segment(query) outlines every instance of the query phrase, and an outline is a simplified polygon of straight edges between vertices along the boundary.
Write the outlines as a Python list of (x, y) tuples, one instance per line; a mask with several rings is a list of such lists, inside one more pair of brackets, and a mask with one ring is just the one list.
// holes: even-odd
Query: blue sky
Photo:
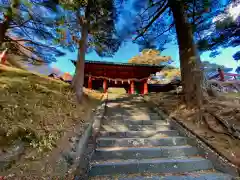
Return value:
[[(101, 61), (110, 62), (126, 62), (132, 57), (138, 54), (139, 50), (138, 45), (131, 42), (130, 42), (123, 44), (117, 53), (111, 58), (103, 58), (99, 57), (96, 53), (91, 53), (87, 54), (86, 59), (89, 60)], [(206, 52), (201, 55), (201, 60), (219, 64), (222, 65), (226, 65), (224, 66), (232, 68), (235, 70), (238, 64), (240, 65), (240, 63), (237, 62), (233, 60), (232, 56), (238, 49), (239, 51), (239, 47), (235, 47), (237, 48), (232, 48), (222, 49), (222, 53), (215, 58), (210, 58), (209, 56), (210, 52)], [(57, 59), (57, 62), (51, 64), (51, 67), (57, 68), (64, 72), (74, 73), (75, 68), (71, 62), (70, 63), (69, 59), (77, 59), (77, 54), (75, 51), (74, 53), (70, 52), (66, 52), (66, 56), (61, 57)], [(179, 67), (179, 58), (178, 49), (177, 45), (173, 44), (167, 44), (166, 46), (166, 50), (164, 50), (160, 55), (171, 56), (174, 61), (174, 62), (171, 64)]]
[[(138, 45), (133, 43), (129, 41), (128, 43), (124, 43), (116, 54), (111, 58), (103, 58), (99, 57), (95, 52), (87, 54), (86, 59), (89, 60), (101, 61), (120, 62), (126, 62), (132, 57), (138, 55), (139, 51), (139, 49)], [(233, 68), (233, 73), (237, 67), (238, 66), (240, 66), (240, 61), (239, 63), (235, 61), (232, 57), (232, 55), (240, 49), (239, 47), (235, 47), (237, 48), (232, 48), (222, 49), (221, 54), (214, 58), (210, 58), (209, 56), (210, 52), (206, 52), (201, 55), (201, 60), (204, 61), (208, 61), (222, 65), (225, 65), (226, 67)], [(59, 69), (63, 72), (68, 72), (72, 74), (74, 73), (75, 68), (71, 62), (70, 63), (69, 59), (77, 59), (77, 53), (67, 52), (66, 56), (58, 58), (56, 63), (52, 63), (51, 66)], [(166, 56), (171, 56), (173, 61), (172, 65), (179, 67), (179, 57), (178, 46), (175, 44), (170, 44), (172, 43), (165, 45), (165, 50), (161, 52), (161, 55)], [(240, 11), (240, 4), (239, 6), (233, 8), (233, 9), (229, 8), (229, 12), (231, 16), (238, 16)], [(132, 11), (131, 5), (134, 0), (130, 0), (126, 5), (125, 8), (126, 12), (128, 12)], [(122, 21), (121, 23), (116, 26), (121, 26)]]

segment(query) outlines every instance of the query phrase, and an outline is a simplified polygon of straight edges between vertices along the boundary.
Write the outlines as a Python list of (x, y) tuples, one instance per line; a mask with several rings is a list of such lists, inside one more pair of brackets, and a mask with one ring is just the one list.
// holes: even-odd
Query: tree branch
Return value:
[(172, 25), (168, 25), (170, 26), (164, 31), (155, 37), (156, 38), (160, 37), (160, 36), (169, 31), (170, 31), (170, 30), (174, 25), (174, 23), (170, 24)]
[[(145, 19), (143, 19), (142, 15), (143, 14), (139, 15), (141, 19), (143, 25), (143, 22), (147, 22), (155, 16), (155, 13), (156, 15), (159, 11), (159, 7), (154, 13), (151, 14), (153, 15), (148, 15), (150, 16)], [(162, 3), (162, 5), (163, 5), (163, 4)], [(162, 7), (162, 6), (161, 5), (161, 7)], [(148, 8), (147, 7), (147, 9), (148, 9)], [(161, 9), (161, 8), (160, 7), (160, 9)]]
[[(22, 53), (23, 56), (25, 56), (30, 59), (38, 62), (42, 62), (43, 63), (42, 61), (33, 57), (31, 57), (24, 52), (22, 51), (18, 48), (18, 52), (19, 50), (21, 54)], [(16, 46), (16, 48), (17, 48), (17, 47)]]
[[(32, 20), (33, 19), (29, 19), (20, 24), (15, 26), (10, 26), (9, 29), (16, 28), (17, 27), (21, 27), (25, 24)], [(16, 24), (16, 23), (15, 22), (15, 24)]]
[[(26, 50), (36, 55), (39, 59), (38, 61), (41, 61), (41, 58), (38, 56), (39, 52), (38, 52), (23, 45), (19, 43), (15, 40), (11, 40), (18, 45), (19, 46), (20, 46)], [(16, 47), (18, 50), (22, 52), (19, 47)], [(25, 55), (27, 54), (25, 53), (24, 53)]]
[(157, 5), (161, 5), (160, 4), (161, 1), (159, 1), (155, 3), (145, 9), (139, 16), (141, 16), (148, 10), (153, 7)]
[(12, 41), (17, 42), (29, 42), (35, 45), (45, 47), (50, 49), (55, 50), (55, 48), (41, 43), (33, 42), (32, 40), (22, 39), (12, 40), (11, 38)]
[(37, 27), (36, 26), (34, 23), (32, 24), (36, 27), (23, 26), (21, 27), (28, 29), (30, 29), (34, 31), (39, 31), (37, 32), (41, 33), (41, 35), (45, 38), (43, 39), (47, 39), (47, 37), (43, 34), (48, 34), (48, 35), (52, 37), (50, 38), (54, 38), (51, 33), (48, 32), (41, 29)]
[(152, 18), (152, 19), (143, 29), (141, 33), (135, 38), (133, 39), (136, 40), (144, 34), (150, 27), (157, 19), (168, 7), (168, 3), (165, 3), (163, 6), (159, 7), (157, 11), (159, 12)]

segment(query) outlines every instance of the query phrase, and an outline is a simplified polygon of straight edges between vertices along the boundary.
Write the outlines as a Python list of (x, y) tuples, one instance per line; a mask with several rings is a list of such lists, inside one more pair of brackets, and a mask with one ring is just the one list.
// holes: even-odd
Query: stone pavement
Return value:
[(171, 129), (171, 128), (167, 121), (160, 118), (157, 113), (152, 113), (146, 106), (141, 97), (134, 97), (136, 98), (119, 100), (111, 100), (108, 104), (106, 118), (103, 120), (101, 128), (100, 135), (97, 139), (97, 148), (92, 158), (89, 175), (89, 179), (104, 180), (139, 180), (148, 179), (159, 180), (165, 179), (172, 180), (176, 179), (181, 180), (199, 179), (204, 180), (228, 180), (233, 178), (228, 175), (215, 171), (211, 161), (199, 156), (197, 148), (188, 145), (188, 139), (179, 135), (177, 131)]

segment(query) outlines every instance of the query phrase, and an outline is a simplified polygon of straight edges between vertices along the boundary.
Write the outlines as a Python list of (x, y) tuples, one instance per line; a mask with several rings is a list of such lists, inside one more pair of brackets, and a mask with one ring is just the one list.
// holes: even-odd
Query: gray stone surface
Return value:
[[(185, 134), (178, 134), (178, 128), (172, 129), (172, 124), (166, 116), (159, 116), (158, 113), (150, 113), (146, 105), (140, 97), (131, 99), (133, 100), (124, 101), (118, 100), (116, 101), (112, 100), (108, 103), (106, 116), (100, 129), (99, 136), (96, 140), (97, 147), (91, 161), (91, 168), (88, 176), (97, 176), (95, 179), (117, 179), (127, 180), (140, 179), (203, 179), (207, 180), (221, 178), (219, 179), (230, 178), (226, 174), (216, 173), (209, 174), (209, 172), (214, 172), (212, 162), (204, 157), (200, 157), (197, 148), (192, 144), (187, 144), (193, 140), (185, 137)], [(190, 175), (186, 174), (191, 172), (196, 175), (197, 171), (201, 171), (202, 172), (201, 176)], [(148, 177), (141, 173), (152, 173), (159, 174)], [(122, 174), (126, 174), (126, 177), (117, 177), (118, 173)], [(131, 176), (136, 173), (140, 174), (140, 176), (136, 177)], [(104, 177), (104, 175), (110, 175), (109, 178)], [(185, 176), (181, 174), (185, 172)], [(181, 173), (176, 175), (175, 173)]]
[[(97, 131), (101, 130), (100, 129), (100, 125), (101, 125), (100, 121), (103, 117), (105, 113), (106, 101), (103, 101), (101, 105), (99, 105), (94, 111), (93, 109), (93, 113), (90, 118), (92, 119), (92, 123), (88, 123), (85, 127), (85, 131), (79, 135), (72, 137), (69, 139), (70, 147), (73, 147), (61, 153), (63, 155), (59, 158), (58, 163), (54, 169), (56, 169), (55, 173), (59, 175), (58, 178), (60, 179), (64, 179), (66, 174), (80, 176), (83, 178), (81, 179), (87, 179), (87, 176), (90, 158), (94, 150), (94, 143), (92, 142), (93, 136), (97, 134)], [(95, 132), (95, 134), (93, 133), (91, 132)], [(76, 134), (78, 134), (77, 131)]]
[(131, 125), (154, 125), (158, 126), (163, 125), (168, 125), (170, 124), (165, 121), (161, 120), (123, 120), (121, 117), (120, 120), (115, 120), (115, 117), (114, 120), (108, 121), (110, 120), (106, 120), (101, 123), (103, 124), (114, 125), (118, 124)]
[(12, 164), (13, 163), (19, 159), (24, 152), (25, 148), (25, 143), (19, 140), (12, 142), (13, 145), (9, 148), (4, 150), (7, 152), (0, 154), (0, 171), (2, 171), (6, 168), (10, 167)]
[(216, 169), (223, 172), (228, 173), (234, 176), (239, 176), (239, 173), (236, 167), (235, 166), (230, 164), (224, 159), (217, 154), (210, 148), (190, 132), (185, 129), (179, 124), (176, 121), (172, 120), (171, 121), (172, 126), (174, 129), (178, 129), (179, 133), (184, 136), (189, 137), (188, 140), (188, 144), (189, 144), (198, 148), (199, 152), (200, 155), (206, 158), (211, 160), (214, 165), (215, 169)]
[(179, 134), (182, 136), (188, 137), (188, 144), (189, 144), (198, 148), (199, 152), (200, 155), (210, 160), (213, 164), (216, 170), (230, 174), (233, 176), (240, 176), (240, 173), (237, 167), (231, 164), (224, 158), (220, 156), (214, 151), (206, 144), (198, 138), (198, 137), (185, 127), (176, 120), (172, 119), (169, 118), (168, 117), (161, 109), (157, 108), (155, 108), (154, 111), (158, 112), (160, 116), (164, 119), (168, 118), (168, 120), (172, 129), (178, 130)]
[(161, 131), (170, 130), (170, 126), (168, 125), (135, 125), (119, 123), (120, 124), (113, 123), (109, 123), (111, 124), (103, 124), (102, 126), (102, 130), (107, 131), (137, 131)]
[(159, 131), (170, 130), (170, 126), (166, 125), (158, 125), (160, 126), (154, 125), (128, 125), (129, 130), (132, 131), (141, 131), (156, 130), (154, 131), (158, 130)]
[(179, 173), (196, 171), (203, 170), (211, 169), (213, 168), (212, 163), (208, 160), (201, 158), (186, 158), (182, 159), (149, 159), (137, 160), (135, 159), (131, 160), (131, 159), (124, 161), (123, 160), (119, 161), (110, 161), (110, 160), (102, 162), (96, 162), (92, 163), (91, 167), (90, 176), (99, 175), (104, 175), (122, 173), (129, 173), (127, 174), (134, 173), (146, 172), (157, 173)]
[(104, 138), (98, 138), (97, 141), (97, 145), (100, 147), (127, 147), (148, 146), (152, 147), (153, 146), (175, 146), (186, 145), (187, 143), (187, 138), (183, 137), (165, 137), (160, 139), (148, 138), (115, 138), (108, 137)]
[(105, 137), (122, 138), (140, 138), (150, 138), (155, 136), (156, 135), (162, 135), (164, 137), (173, 136), (177, 136), (179, 135), (178, 131), (174, 130), (168, 130), (166, 131), (134, 131), (118, 132), (112, 132), (104, 131), (100, 131), (100, 135), (101, 137)]
[(110, 176), (106, 176), (104, 180), (230, 180), (234, 179), (230, 176), (222, 173), (213, 172), (213, 173), (206, 172), (204, 173), (186, 173), (185, 175), (181, 174), (177, 175), (160, 175), (152, 174), (144, 176), (138, 175), (134, 175), (136, 176), (130, 175), (131, 176), (126, 175)]
[(172, 158), (179, 157), (194, 156), (198, 155), (197, 149), (195, 147), (189, 146), (176, 146), (172, 147), (172, 146), (163, 147), (143, 148), (100, 148), (96, 149), (95, 153), (93, 157), (93, 160), (98, 160), (119, 159), (132, 159), (132, 158), (136, 159), (140, 159), (161, 158)]

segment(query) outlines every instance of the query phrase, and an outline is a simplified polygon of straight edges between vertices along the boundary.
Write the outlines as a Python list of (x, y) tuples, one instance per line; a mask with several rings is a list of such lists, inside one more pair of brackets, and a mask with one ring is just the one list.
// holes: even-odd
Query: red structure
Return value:
[(209, 80), (215, 79), (216, 80), (223, 81), (236, 80), (240, 80), (240, 74), (226, 73), (224, 73), (219, 67), (218, 69), (218, 73), (215, 75), (210, 77)]
[(0, 55), (0, 59), (1, 63), (0, 61), (1, 64), (5, 64), (7, 59), (7, 50), (9, 49), (5, 49)]
[[(134, 94), (137, 92), (143, 94), (147, 94), (148, 92), (148, 86), (147, 81), (150, 75), (162, 70), (161, 69), (165, 66), (138, 65), (134, 64), (123, 63), (119, 64), (120, 63), (114, 63), (95, 61), (86, 61), (85, 64), (85, 77), (84, 86), (91, 89), (98, 89), (102, 87), (103, 87), (105, 93), (106, 92), (107, 92), (108, 87), (120, 87), (125, 88), (126, 92), (131, 93), (129, 94)], [(76, 61), (72, 61), (73, 64), (76, 65)]]
[(223, 74), (228, 77), (225, 77), (226, 80), (227, 78), (230, 79), (236, 80), (240, 80), (240, 74), (226, 73)]
[(218, 72), (220, 77), (220, 81), (224, 81), (224, 72), (219, 68), (218, 67)]

